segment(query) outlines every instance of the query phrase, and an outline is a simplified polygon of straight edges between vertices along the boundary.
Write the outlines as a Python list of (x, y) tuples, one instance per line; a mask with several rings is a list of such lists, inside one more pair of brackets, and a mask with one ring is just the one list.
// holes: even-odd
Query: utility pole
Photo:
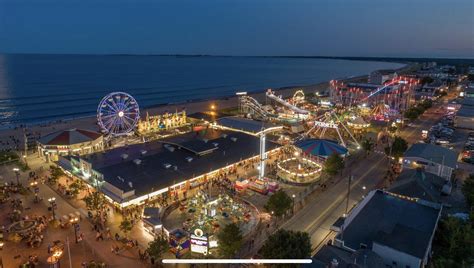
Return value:
[(351, 187), (351, 182), (353, 178), (353, 176), (351, 175), (349, 176), (348, 185), (348, 189), (347, 194), (346, 205), (345, 214), (347, 215), (349, 207), (349, 202)]
[(68, 254), (69, 260), (69, 264), (70, 268), (72, 268), (72, 263), (70, 250), (69, 239), (68, 237), (66, 238), (67, 242)]

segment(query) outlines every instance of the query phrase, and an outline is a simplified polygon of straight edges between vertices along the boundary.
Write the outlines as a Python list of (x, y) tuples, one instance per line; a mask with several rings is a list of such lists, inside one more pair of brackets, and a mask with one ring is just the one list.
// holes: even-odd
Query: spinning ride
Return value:
[(100, 102), (97, 111), (97, 118), (99, 126), (104, 133), (116, 136), (130, 133), (136, 126), (140, 118), (139, 107), (137, 102), (130, 94), (123, 92), (112, 92), (103, 98)]

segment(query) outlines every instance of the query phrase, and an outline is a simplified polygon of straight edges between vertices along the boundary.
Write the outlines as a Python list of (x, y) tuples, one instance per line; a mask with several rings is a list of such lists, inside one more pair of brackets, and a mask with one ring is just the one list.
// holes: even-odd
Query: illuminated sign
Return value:
[(316, 127), (317, 126), (327, 128), (338, 128), (337, 124), (333, 123), (323, 122), (319, 121), (315, 121), (314, 123)]
[(192, 234), (190, 238), (191, 246), (191, 252), (199, 253), (202, 254), (207, 255), (208, 251), (208, 238), (206, 237), (201, 229), (195, 229), (193, 234)]

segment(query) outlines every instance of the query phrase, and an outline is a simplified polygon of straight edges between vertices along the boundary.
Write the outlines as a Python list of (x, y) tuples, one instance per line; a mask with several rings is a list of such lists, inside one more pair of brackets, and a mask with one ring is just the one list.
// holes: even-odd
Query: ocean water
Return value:
[(221, 97), (234, 95), (238, 91), (260, 91), (270, 88), (277, 88), (289, 86), (308, 85), (344, 77), (367, 74), (376, 69), (401, 68), (403, 64), (393, 63), (320, 59), (237, 57), (145, 56), (119, 55), (0, 55), (0, 128), (19, 124), (30, 124), (95, 115), (99, 101), (107, 94), (114, 91), (124, 91), (134, 96), (142, 109), (155, 105)]

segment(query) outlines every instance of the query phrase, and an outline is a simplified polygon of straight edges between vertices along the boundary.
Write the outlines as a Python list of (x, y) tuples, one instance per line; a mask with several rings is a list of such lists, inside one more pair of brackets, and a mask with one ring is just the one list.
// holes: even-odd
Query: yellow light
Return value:
[(210, 106), (211, 110), (215, 110), (216, 106), (214, 104), (210, 104), (212, 105)]

